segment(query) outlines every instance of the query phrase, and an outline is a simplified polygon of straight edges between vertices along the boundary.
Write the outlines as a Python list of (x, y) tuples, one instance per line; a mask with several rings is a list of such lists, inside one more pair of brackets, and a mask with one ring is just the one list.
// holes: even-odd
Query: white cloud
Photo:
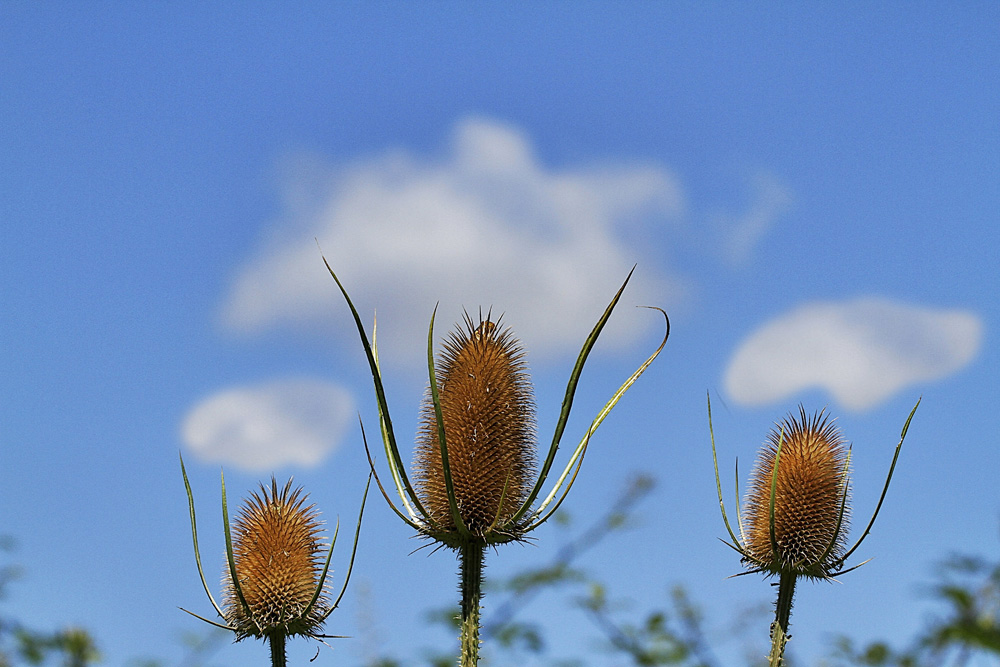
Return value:
[(251, 471), (266, 471), (286, 465), (316, 466), (338, 446), (353, 411), (353, 402), (350, 394), (339, 386), (320, 380), (297, 379), (271, 382), (249, 387), (236, 388), (218, 393), (198, 403), (188, 414), (182, 423), (182, 438), (187, 445), (201, 460), (229, 464)]
[(807, 388), (824, 388), (847, 409), (862, 410), (874, 407), (909, 385), (939, 379), (955, 372), (970, 362), (980, 350), (983, 327), (981, 320), (972, 312), (926, 308), (877, 298), (866, 298), (838, 303), (814, 303), (801, 306), (764, 324), (740, 344), (730, 361), (724, 380), (726, 392), (738, 402), (748, 405), (761, 405), (776, 402)]
[(748, 263), (754, 251), (779, 218), (789, 210), (793, 201), (790, 191), (772, 174), (759, 170), (751, 179), (753, 198), (746, 211), (740, 216), (721, 216), (726, 235), (722, 247), (725, 258), (731, 265), (740, 266)]
[[(373, 309), (378, 308), (380, 348), (388, 357), (421, 363), (429, 317), (437, 301), (442, 328), (460, 319), (463, 306), (474, 314), (480, 306), (502, 313), (533, 355), (563, 351), (580, 344), (634, 263), (640, 264), (623, 304), (670, 305), (682, 292), (678, 281), (656, 276), (653, 266), (662, 258), (650, 257), (650, 246), (630, 247), (622, 238), (641, 224), (658, 224), (678, 217), (684, 203), (673, 174), (654, 164), (552, 170), (538, 163), (528, 139), (515, 128), (479, 119), (467, 119), (456, 126), (450, 152), (441, 160), (420, 159), (401, 152), (335, 169), (306, 168), (288, 194), (299, 203), (281, 217), (285, 232), (240, 269), (226, 302), (222, 320), (235, 331), (256, 332), (278, 324), (315, 325), (336, 317), (342, 330), (351, 328), (348, 311), (321, 262), (315, 236), (369, 325)], [(634, 338), (653, 319), (644, 311), (621, 307), (606, 332), (606, 343), (621, 345)]]

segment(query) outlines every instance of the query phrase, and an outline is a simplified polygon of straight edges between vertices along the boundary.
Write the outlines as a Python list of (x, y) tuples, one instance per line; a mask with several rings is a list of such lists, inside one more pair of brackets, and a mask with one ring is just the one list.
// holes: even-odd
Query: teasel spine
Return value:
[(771, 648), (768, 657), (770, 667), (778, 667), (783, 664), (784, 649), (791, 636), (788, 632), (793, 601), (798, 575), (791, 573), (780, 573), (779, 578), (777, 599), (775, 605), (775, 618), (771, 626)]
[(483, 574), (485, 563), (485, 545), (477, 544), (468, 544), (460, 547), (460, 585), (461, 589), (460, 628), (461, 653), (460, 658), (460, 666), (473, 666), (478, 664), (480, 644), (481, 610)]

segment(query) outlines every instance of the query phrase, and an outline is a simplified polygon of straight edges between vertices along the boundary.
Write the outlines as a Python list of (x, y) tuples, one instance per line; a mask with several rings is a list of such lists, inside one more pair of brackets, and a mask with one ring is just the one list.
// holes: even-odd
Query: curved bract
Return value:
[[(548, 494), (541, 494), (553, 466), (571, 410), (583, 367), (630, 279), (631, 271), (586, 339), (571, 372), (551, 443), (533, 481), (530, 476), (536, 467), (530, 387), (519, 348), (511, 333), (487, 318), (475, 323), (467, 317), (465, 330), (459, 329), (445, 344), (444, 357), (438, 370), (433, 353), (435, 311), (430, 320), (427, 350), (429, 386), (417, 449), (417, 484), (411, 482), (405, 470), (393, 430), (379, 366), (376, 337), (369, 338), (346, 289), (324, 257), (328, 271), (340, 289), (352, 313), (372, 373), (384, 447), (394, 486), (402, 508), (392, 502), (376, 473), (376, 482), (395, 513), (416, 531), (455, 549), (465, 545), (493, 545), (520, 539), (551, 517), (573, 485), (591, 437), (618, 401), (659, 354), (669, 337), (669, 320), (663, 310), (667, 330), (661, 344), (618, 389), (593, 420)], [(470, 446), (481, 436), (489, 438), (496, 465), (471, 467), (469, 454), (482, 450)], [(470, 511), (468, 494), (474, 481), (484, 487), (488, 499)], [(513, 399), (506, 410), (497, 410), (499, 403), (485, 394), (500, 390)], [(464, 384), (458, 376), (469, 373), (472, 363), (477, 372), (491, 377)], [(475, 405), (477, 411), (471, 416), (462, 414), (463, 404)], [(495, 429), (487, 436), (477, 429), (482, 427)]]

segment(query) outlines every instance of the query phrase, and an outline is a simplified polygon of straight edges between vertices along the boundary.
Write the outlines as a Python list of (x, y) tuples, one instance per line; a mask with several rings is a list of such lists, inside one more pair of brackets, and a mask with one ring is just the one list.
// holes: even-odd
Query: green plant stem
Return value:
[(475, 544), (465, 544), (460, 547), (461, 607), (461, 648), (460, 663), (461, 667), (477, 667), (479, 658), (480, 608), (482, 593), (483, 570), (485, 555), (485, 545)]
[(788, 633), (789, 621), (792, 607), (797, 575), (789, 573), (781, 573), (779, 579), (775, 618), (771, 628), (771, 650), (769, 656), (769, 667), (778, 667), (782, 666), (784, 649), (790, 637)]
[(287, 667), (285, 644), (286, 636), (282, 633), (272, 633), (268, 637), (271, 653), (271, 657), (272, 667)]

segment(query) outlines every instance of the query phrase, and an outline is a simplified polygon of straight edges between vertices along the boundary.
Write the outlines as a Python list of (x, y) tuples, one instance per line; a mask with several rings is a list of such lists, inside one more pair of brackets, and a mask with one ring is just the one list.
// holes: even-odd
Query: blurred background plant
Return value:
[(841, 636), (836, 641), (833, 665), (860, 665), (876, 667), (957, 667), (1000, 664), (1000, 561), (971, 555), (954, 554), (939, 563), (935, 577), (924, 593), (935, 602), (935, 610), (924, 629), (901, 648), (893, 648), (890, 642), (880, 640), (857, 648), (849, 637)]
[[(553, 559), (492, 583), (491, 594), (505, 598), (484, 617), (483, 636), (490, 639), (491, 650), (484, 654), (482, 663), (499, 666), (540, 664), (561, 666), (612, 665), (703, 667), (724, 667), (720, 649), (737, 647), (747, 667), (767, 665), (767, 646), (758, 636), (759, 625), (773, 615), (773, 605), (762, 598), (758, 605), (734, 610), (731, 618), (707, 619), (681, 582), (672, 587), (661, 606), (635, 610), (626, 591), (611, 591), (597, 571), (581, 563), (587, 552), (603, 541), (641, 524), (637, 509), (656, 484), (652, 477), (640, 474), (629, 481), (607, 513), (587, 526), (577, 527), (564, 512), (557, 516), (564, 533), (564, 543)], [(810, 664), (799, 660), (791, 646), (784, 662), (791, 667), (972, 667), (1000, 665), (1000, 558), (955, 554), (944, 559), (929, 583), (920, 586), (921, 598), (928, 602), (928, 623), (912, 637), (900, 641), (884, 639), (862, 644), (843, 634), (832, 639), (828, 655)], [(546, 595), (561, 595), (563, 609), (581, 611), (591, 625), (580, 628), (581, 643), (595, 647), (587, 660), (554, 654), (542, 625), (527, 618), (531, 601)], [(377, 646), (368, 646), (365, 667), (443, 666), (453, 664), (453, 657), (428, 647), (422, 656), (402, 658), (380, 653)], [(428, 623), (454, 625), (454, 607), (423, 612)]]
[[(766, 599), (752, 608), (734, 610), (731, 618), (705, 619), (696, 600), (690, 599), (682, 582), (677, 584), (658, 607), (635, 609), (626, 591), (611, 590), (585, 557), (594, 546), (641, 524), (640, 508), (655, 484), (651, 477), (639, 474), (626, 484), (606, 514), (581, 527), (564, 513), (556, 515), (564, 541), (555, 558), (494, 581), (489, 590), (499, 602), (484, 617), (483, 634), (491, 640), (482, 663), (497, 666), (539, 664), (561, 667), (597, 665), (724, 667), (718, 653), (724, 645), (738, 646), (748, 667), (766, 664), (766, 648), (755, 629), (773, 613)], [(827, 656), (811, 664), (798, 660), (793, 650), (785, 659), (793, 667), (980, 667), (1000, 665), (1000, 556), (954, 554), (944, 557), (928, 582), (916, 589), (927, 610), (927, 623), (911, 637), (884, 638), (864, 644), (844, 634), (832, 640)], [(98, 643), (101, 628), (80, 628), (70, 625), (42, 630), (28, 620), (15, 618), (0, 610), (0, 667), (31, 665), (57, 665), (73, 667), (101, 664)], [(580, 627), (581, 641), (597, 648), (587, 660), (558, 655), (548, 641), (543, 627), (529, 618), (531, 602), (545, 596), (562, 596), (565, 611), (582, 611), (589, 624)], [(135, 657), (127, 667), (207, 667), (228, 664), (220, 653), (230, 642), (231, 635), (217, 629), (177, 636), (185, 655), (179, 662), (167, 662), (152, 656)], [(362, 635), (350, 641), (363, 643), (363, 667), (452, 666), (455, 657), (428, 646), (421, 654), (402, 657), (386, 654), (373, 639)], [(10, 558), (15, 541), (8, 537), (0, 539), (0, 552), (5, 560), (0, 569), (0, 602), (10, 593), (10, 585), (25, 574)], [(448, 623), (454, 628), (455, 608), (421, 611), (428, 625)], [(344, 662), (343, 655), (319, 658), (316, 664)]]
[[(70, 625), (53, 630), (43, 630), (31, 627), (18, 619), (8, 617), (5, 612), (0, 617), (0, 666), (60, 664), (69, 667), (81, 667), (97, 662), (100, 656), (95, 642), (87, 630)], [(9, 584), (23, 576), (23, 569), (8, 561), (0, 565), (0, 601), (6, 598)], [(6, 560), (16, 545), (12, 537), (0, 535), (0, 551)]]

